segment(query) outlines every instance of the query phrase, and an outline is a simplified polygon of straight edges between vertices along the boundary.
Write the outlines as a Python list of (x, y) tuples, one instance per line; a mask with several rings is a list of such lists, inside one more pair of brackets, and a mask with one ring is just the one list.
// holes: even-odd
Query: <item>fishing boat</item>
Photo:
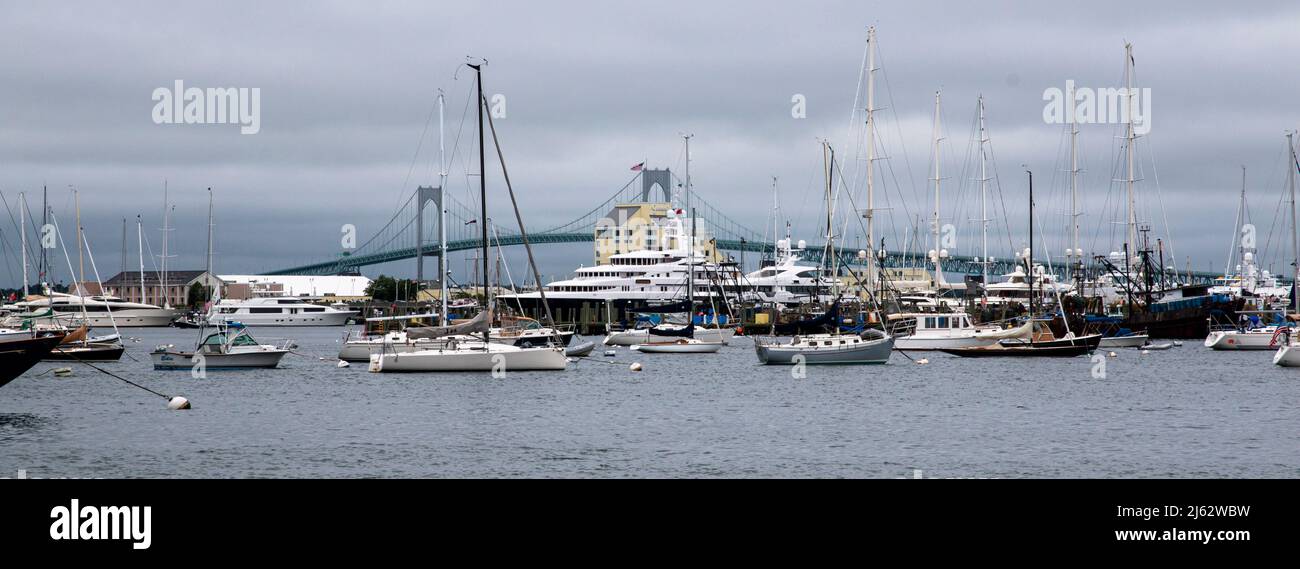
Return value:
[(24, 337), (7, 336), (0, 340), (0, 388), (23, 374), (40, 361), (65, 338), (63, 333), (54, 333), (39, 335), (29, 331)]
[(207, 369), (229, 369), (276, 368), (284, 356), (291, 351), (292, 340), (284, 339), (275, 344), (264, 344), (254, 339), (246, 327), (236, 322), (223, 322), (215, 325), (215, 330), (200, 335), (200, 340), (193, 349), (188, 351), (176, 349), (174, 345), (159, 345), (150, 353), (155, 370), (193, 369), (201, 366)]
[(998, 341), (1001, 328), (994, 326), (976, 326), (972, 324), (969, 316), (964, 313), (903, 313), (889, 315), (891, 334), (896, 337), (894, 349), (901, 350), (929, 350), (990, 345)]

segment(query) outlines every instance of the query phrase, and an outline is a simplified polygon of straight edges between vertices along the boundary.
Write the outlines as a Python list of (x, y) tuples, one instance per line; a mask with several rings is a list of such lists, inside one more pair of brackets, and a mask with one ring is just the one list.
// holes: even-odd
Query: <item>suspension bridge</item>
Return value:
[[(317, 262), (265, 271), (270, 275), (331, 275), (353, 273), (361, 267), (415, 258), (419, 255), (437, 258), (441, 253), (438, 208), (447, 208), (447, 251), (451, 253), (479, 249), (482, 242), (479, 212), (436, 187), (419, 187), (384, 226), (354, 249)], [(646, 170), (636, 175), (606, 200), (573, 220), (555, 226), (527, 230), (528, 241), (535, 246), (565, 243), (594, 242), (598, 223), (614, 223), (607, 217), (616, 205), (672, 200), (668, 188), (675, 179), (668, 170)], [(752, 229), (732, 219), (697, 193), (692, 198), (698, 222), (712, 234), (715, 247), (720, 251), (770, 253), (772, 236)], [(952, 255), (942, 260), (945, 274), (982, 275), (984, 264), (975, 256)], [(880, 264), (884, 269), (926, 266), (924, 255), (918, 252), (886, 251)], [(489, 238), (492, 244), (505, 247), (523, 245), (523, 236), (516, 230), (497, 224)], [(836, 253), (848, 266), (862, 266), (859, 248), (834, 247)], [(989, 262), (989, 275), (1001, 275), (1012, 271), (1018, 262), (1013, 258)], [(821, 263), (826, 248), (822, 245), (809, 244), (802, 259), (814, 264)], [(1059, 279), (1066, 280), (1068, 268), (1059, 262), (1053, 262), (1050, 269)], [(1205, 283), (1219, 275), (1206, 272), (1192, 272), (1192, 282)]]

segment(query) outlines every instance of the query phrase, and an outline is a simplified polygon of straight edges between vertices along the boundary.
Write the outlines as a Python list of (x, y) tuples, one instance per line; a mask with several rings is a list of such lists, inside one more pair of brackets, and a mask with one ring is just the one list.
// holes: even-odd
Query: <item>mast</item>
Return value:
[(1134, 182), (1134, 142), (1136, 137), (1133, 121), (1132, 79), (1131, 75), (1132, 51), (1132, 43), (1125, 43), (1125, 68), (1124, 72), (1125, 90), (1126, 141), (1127, 197), (1127, 239), (1132, 246), (1136, 246), (1136, 220)]
[(980, 174), (981, 230), (982, 251), (981, 255), (982, 283), (987, 297), (987, 287), (989, 280), (988, 236), (988, 226), (989, 220), (987, 212), (987, 183), (989, 179), (987, 175), (987, 157), (986, 144), (989, 140), (986, 129), (984, 100), (981, 94), (978, 99), (978, 105), (980, 168)]
[(1029, 243), (1028, 254), (1025, 256), (1028, 276), (1027, 280), (1029, 291), (1029, 317), (1032, 322), (1034, 314), (1034, 303), (1035, 297), (1033, 285), (1035, 277), (1033, 263), (1032, 259), (1033, 255), (1033, 219), (1034, 205), (1032, 179), (1032, 170), (1026, 170), (1028, 175), (1029, 193)]
[(27, 207), (25, 197), (25, 193), (20, 193), (20, 199), (21, 203), (20, 212), (20, 225), (22, 256), (22, 272), (23, 276), (22, 287), (22, 299), (26, 300), (28, 292), (28, 261), (27, 252), (26, 223)]
[(78, 252), (79, 260), (77, 280), (77, 289), (79, 295), (84, 295), (82, 288), (85, 281), (84, 274), (84, 261), (82, 239), (83, 229), (81, 223), (79, 200), (79, 193), (75, 188), (73, 189), (76, 218), (76, 235), (78, 246)]
[(690, 164), (691, 159), (690, 148), (690, 140), (694, 135), (684, 133), (683, 137), (685, 146), (685, 178), (684, 182), (687, 208), (691, 215), (689, 232), (687, 237), (688, 245), (688, 303), (690, 308), (688, 316), (688, 325), (693, 323), (695, 309), (694, 300), (694, 281), (695, 265), (694, 252), (695, 230), (695, 211), (691, 204), (691, 187)]
[[(439, 231), (440, 253), (439, 257), (440, 307), (441, 320), (444, 326), (449, 324), (447, 275), (448, 275), (446, 215), (445, 198), (447, 176), (444, 133), (444, 108), (445, 102), (443, 93), (440, 91), (438, 96), (440, 165), (439, 180)], [(422, 254), (418, 269), (422, 278), (422, 258)], [(539, 281), (538, 286), (542, 286)]]
[[(478, 133), (479, 137), (478, 145), (480, 172), (480, 199), (481, 213), (479, 223), (481, 231), (482, 248), (481, 246), (482, 280), (484, 295), (484, 309), (489, 311), (489, 320), (491, 316), (491, 309), (489, 288), (489, 262), (487, 216), (486, 193), (486, 179), (484, 127), (484, 109), (485, 101), (483, 91), (481, 68), (482, 64), (467, 64), (476, 72)], [(484, 335), (485, 348), (490, 339), (490, 332), (485, 330)]]
[(143, 258), (142, 222), (140, 215), (137, 215), (137, 234), (138, 240), (139, 262), (140, 296), (140, 303), (147, 303), (147, 298), (145, 284), (145, 276)]
[[(209, 198), (208, 219), (207, 251), (206, 258), (206, 271), (207, 275), (206, 279), (210, 282), (213, 277), (212, 273), (213, 269), (212, 259), (213, 253), (213, 231), (214, 227), (213, 218), (213, 195), (211, 187), (208, 187)], [(207, 296), (211, 299), (212, 295), (212, 291), (208, 291)]]
[(873, 169), (875, 157), (874, 132), (874, 95), (875, 87), (874, 74), (876, 70), (875, 59), (875, 29), (873, 25), (868, 30), (868, 56), (866, 117), (867, 159), (865, 167), (867, 208), (865, 213), (866, 221), (867, 250), (872, 258), (867, 264), (867, 285), (871, 291), (875, 292), (877, 278), (876, 267), (879, 257), (875, 250), (874, 223), (874, 180)]
[(167, 288), (167, 269), (168, 247), (168, 238), (170, 230), (169, 223), (170, 218), (168, 208), (168, 184), (166, 179), (164, 182), (164, 198), (163, 219), (164, 221), (162, 230), (163, 234), (160, 282), (160, 289), (163, 299), (162, 308), (170, 308), (170, 300)]
[(1290, 214), (1291, 220), (1293, 260), (1292, 267), (1292, 278), (1291, 305), (1293, 309), (1300, 305), (1300, 301), (1297, 297), (1297, 293), (1300, 289), (1300, 282), (1296, 282), (1300, 276), (1300, 243), (1297, 239), (1297, 223), (1295, 181), (1296, 171), (1300, 164), (1297, 160), (1296, 152), (1293, 140), (1294, 133), (1286, 134), (1288, 151), (1290, 158), (1287, 175), (1290, 203)]
[(120, 272), (125, 274), (127, 266), (127, 219), (123, 217), (120, 264), (121, 264)]
[[(49, 279), (49, 271), (47, 250), (42, 243), (38, 272), (39, 285), (41, 286), (43, 295), (45, 293), (44, 288)], [(43, 186), (42, 207), (42, 220), (41, 235), (44, 236), (45, 227), (49, 224), (48, 217), (49, 212), (48, 201), (48, 190), (47, 186)]]
[(1078, 193), (1078, 175), (1080, 171), (1078, 164), (1077, 141), (1079, 131), (1073, 103), (1073, 94), (1071, 94), (1071, 107), (1069, 113), (1069, 118), (1071, 126), (1070, 141), (1071, 167), (1070, 172), (1071, 204), (1071, 213), (1072, 243), (1067, 260), (1074, 269), (1076, 279), (1082, 284), (1083, 255), (1080, 245), (1079, 237), (1080, 227), (1080, 217)]
[(940, 163), (939, 144), (942, 139), (940, 133), (940, 128), (941, 91), (936, 91), (933, 125), (933, 159), (934, 207), (932, 225), (934, 242), (933, 259), (935, 274), (934, 278), (936, 293), (943, 280), (941, 261), (940, 232)]

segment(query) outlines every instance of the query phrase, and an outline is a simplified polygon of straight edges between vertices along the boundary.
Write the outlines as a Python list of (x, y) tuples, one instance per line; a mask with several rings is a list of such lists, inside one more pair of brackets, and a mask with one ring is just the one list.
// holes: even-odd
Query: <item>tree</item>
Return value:
[(371, 281), (365, 292), (368, 296), (377, 301), (387, 301), (391, 302), (399, 300), (406, 301), (415, 301), (420, 288), (415, 280), (405, 279), (399, 279), (385, 275), (381, 275)]
[(211, 299), (211, 288), (204, 286), (198, 282), (191, 284), (187, 292), (187, 304), (192, 308), (199, 308), (204, 303)]

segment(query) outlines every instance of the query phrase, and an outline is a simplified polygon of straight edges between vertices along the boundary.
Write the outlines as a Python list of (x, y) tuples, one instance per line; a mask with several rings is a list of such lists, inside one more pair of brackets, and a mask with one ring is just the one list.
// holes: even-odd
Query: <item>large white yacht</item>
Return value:
[[(1022, 267), (1017, 266), (1012, 272), (1004, 275), (1005, 281), (990, 284), (986, 286), (987, 300), (988, 304), (993, 305), (1012, 303), (1019, 303), (1028, 304), (1030, 296), (1030, 278)], [(1042, 265), (1034, 264), (1033, 291), (1039, 302), (1048, 304), (1055, 303), (1058, 295), (1063, 297), (1072, 293), (1075, 288), (1071, 285), (1058, 282), (1055, 276), (1044, 269)]]
[(346, 324), (350, 317), (356, 315), (358, 311), (344, 310), (330, 306), (324, 306), (313, 304), (297, 298), (273, 297), (264, 297), (245, 300), (223, 299), (210, 310), (207, 321), (211, 324), (227, 322), (240, 322), (249, 326), (340, 326)]
[[(573, 278), (554, 281), (544, 286), (546, 298), (549, 302), (578, 301), (601, 302), (605, 301), (628, 300), (651, 302), (668, 302), (687, 298), (688, 269), (695, 272), (695, 299), (706, 306), (712, 298), (720, 298), (722, 289), (726, 289), (728, 295), (734, 295), (740, 279), (740, 272), (733, 263), (714, 263), (698, 250), (692, 254), (680, 216), (668, 219), (660, 234), (661, 250), (648, 249), (610, 255), (608, 264), (577, 268)], [(521, 300), (526, 304), (534, 304), (540, 300), (540, 292), (531, 291), (498, 295), (499, 302), (512, 304)]]
[(745, 300), (792, 305), (809, 302), (830, 302), (834, 300), (833, 292), (837, 284), (834, 279), (820, 275), (820, 268), (799, 264), (806, 243), (799, 241), (797, 247), (792, 247), (792, 240), (788, 237), (777, 241), (775, 259), (761, 269), (746, 274), (740, 284)]
[(27, 300), (13, 304), (18, 308), (29, 312), (49, 308), (53, 310), (60, 324), (67, 326), (78, 326), (84, 323), (91, 327), (110, 327), (114, 324), (118, 327), (156, 327), (169, 326), (173, 320), (183, 312), (179, 309), (163, 308), (155, 305), (124, 301), (117, 297), (104, 295), (82, 296), (55, 292), (48, 297), (29, 296)]

